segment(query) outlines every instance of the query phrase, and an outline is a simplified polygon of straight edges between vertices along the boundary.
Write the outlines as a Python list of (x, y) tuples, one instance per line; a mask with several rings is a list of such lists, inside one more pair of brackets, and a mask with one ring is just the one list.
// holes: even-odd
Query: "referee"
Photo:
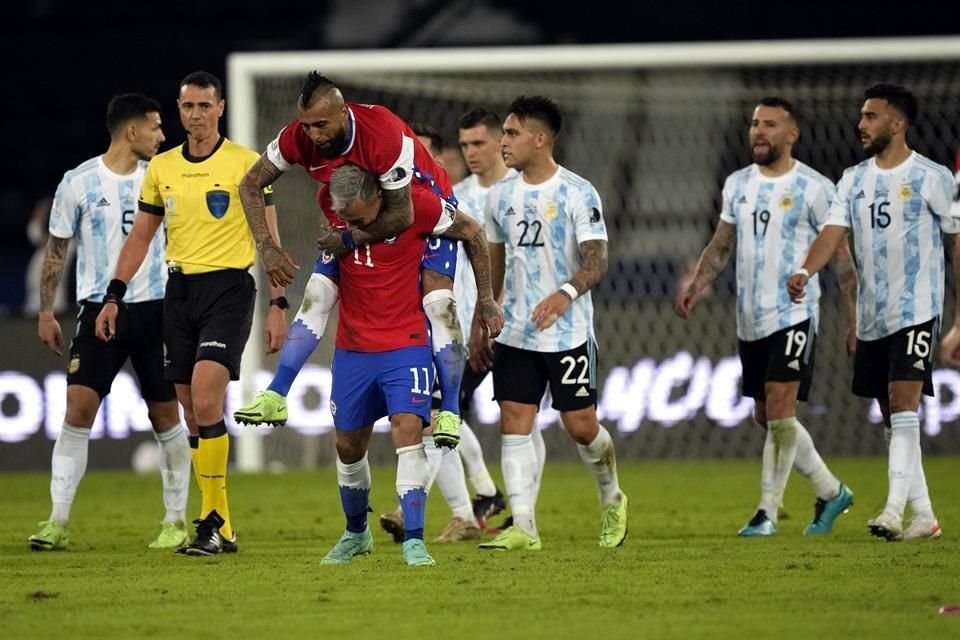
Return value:
[[(166, 348), (165, 377), (173, 382), (190, 432), (195, 471), (202, 495), (202, 507), (193, 542), (177, 551), (197, 557), (237, 551), (237, 541), (227, 506), (226, 479), (229, 444), (223, 411), (227, 382), (239, 379), (241, 355), (250, 332), (256, 292), (253, 278), (247, 271), (255, 261), (254, 244), (239, 200), (238, 185), (246, 172), (260, 156), (220, 135), (218, 125), (226, 107), (220, 80), (208, 72), (198, 71), (185, 76), (179, 87), (178, 109), (187, 142), (152, 158), (140, 189), (139, 214), (122, 249), (96, 324), (96, 335), (103, 340), (113, 339), (118, 315), (124, 313), (123, 299), (128, 283), (145, 260), (151, 238), (165, 220), (167, 237), (166, 258), (169, 276), (164, 299), (163, 335)], [(282, 288), (272, 288), (266, 340), (271, 353), (279, 349), (286, 335), (285, 301)], [(277, 240), (276, 212), (268, 189), (266, 194), (271, 235)]]

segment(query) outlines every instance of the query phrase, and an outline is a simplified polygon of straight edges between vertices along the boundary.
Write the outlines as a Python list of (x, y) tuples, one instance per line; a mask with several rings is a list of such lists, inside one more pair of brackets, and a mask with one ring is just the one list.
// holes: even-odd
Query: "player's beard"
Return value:
[(891, 136), (889, 131), (880, 133), (876, 136), (869, 138), (869, 142), (866, 143), (863, 148), (866, 155), (870, 157), (874, 156), (884, 151), (891, 141)]
[(782, 150), (775, 146), (767, 142), (767, 150), (759, 152), (753, 149), (751, 150), (754, 163), (761, 166), (769, 166), (778, 160), (782, 154)]
[(336, 158), (342, 154), (346, 149), (347, 145), (347, 131), (344, 127), (341, 131), (331, 138), (324, 146), (316, 145), (318, 151), (321, 156), (325, 158), (332, 159)]

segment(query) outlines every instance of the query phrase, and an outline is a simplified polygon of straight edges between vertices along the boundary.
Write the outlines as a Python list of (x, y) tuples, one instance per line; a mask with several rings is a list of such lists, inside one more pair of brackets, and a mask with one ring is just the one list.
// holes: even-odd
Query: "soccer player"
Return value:
[[(337, 256), (368, 243), (391, 238), (412, 223), (410, 188), (427, 188), (456, 205), (449, 178), (406, 123), (382, 106), (346, 103), (335, 83), (314, 71), (307, 75), (298, 102), (298, 117), (284, 129), (262, 158), (253, 176), (264, 174), (264, 179), (250, 182), (269, 184), (291, 165), (276, 148), (282, 136), (287, 135), (291, 144), (304, 144), (304, 168), (312, 178), (325, 185), (333, 168), (349, 161), (379, 175), (386, 194), (386, 210), (369, 229), (340, 233), (327, 228), (318, 241), (318, 248)], [(432, 325), (430, 334), (442, 397), (433, 437), (437, 446), (455, 447), (459, 441), (459, 387), (466, 355), (453, 292), (453, 278), (456, 265), (456, 243), (432, 238), (426, 250), (422, 264), (423, 307)], [(276, 374), (268, 390), (258, 393), (253, 403), (235, 414), (241, 422), (281, 424), (286, 420), (285, 396), (300, 369), (321, 339), (330, 307), (314, 304), (320, 288), (332, 293), (329, 283), (319, 284), (310, 279), (304, 303), (291, 331), (294, 342), (281, 356)], [(265, 244), (260, 249), (277, 282), (288, 284), (293, 262), (289, 257)], [(252, 201), (244, 203), (256, 239), (263, 232), (260, 211)], [(319, 194), (321, 208), (329, 212), (329, 194), (322, 187)]]
[[(762, 98), (753, 111), (749, 132), (753, 164), (728, 176), (723, 189), (720, 219), (714, 236), (701, 255), (689, 285), (677, 293), (675, 311), (682, 319), (688, 319), (702, 290), (710, 285), (725, 267), (736, 245), (737, 323), (743, 394), (755, 400), (754, 419), (766, 432), (762, 460), (760, 503), (753, 518), (739, 531), (739, 536), (773, 536), (777, 530), (777, 515), (792, 466), (811, 481), (817, 497), (812, 521), (805, 528), (804, 535), (829, 534), (836, 518), (853, 504), (853, 493), (832, 474), (817, 451), (809, 433), (796, 417), (796, 400), (806, 400), (811, 386), (819, 311), (820, 286), (815, 278), (805, 305), (794, 305), (781, 293), (799, 258), (804, 255), (826, 218), (835, 189), (832, 182), (792, 156), (792, 150), (799, 137), (796, 112), (789, 102), (779, 97)], [(836, 250), (838, 277), (847, 299), (850, 323), (848, 346), (851, 350), (855, 323), (856, 276), (848, 246), (844, 241)]]
[[(398, 457), (396, 486), (403, 513), (405, 537), (402, 558), (410, 566), (435, 564), (423, 542), (424, 515), (429, 467), (421, 432), (430, 422), (430, 399), (433, 387), (431, 355), (425, 332), (426, 318), (420, 307), (418, 275), (423, 243), (428, 235), (464, 241), (478, 281), (478, 305), (497, 307), (491, 291), (489, 259), (482, 227), (431, 191), (417, 188), (411, 191), (415, 216), (413, 225), (387, 241), (364, 246), (333, 263), (340, 273), (328, 269), (327, 276), (339, 280), (341, 295), (330, 403), (337, 434), (337, 469), (342, 502), (347, 521), (345, 533), (324, 559), (324, 564), (344, 564), (372, 549), (372, 534), (365, 518), (369, 507), (370, 473), (366, 452), (374, 421), (388, 414)], [(327, 214), (332, 224), (337, 224), (334, 214), (352, 227), (363, 228), (373, 223), (386, 207), (386, 194), (376, 175), (349, 162), (335, 169), (330, 176), (331, 213)], [(502, 326), (495, 317), (495, 324), (482, 325), (493, 336)], [(281, 140), (280, 151), (293, 153)]]
[[(954, 235), (948, 241), (956, 247), (960, 221), (950, 215), (954, 185), (951, 171), (910, 149), (905, 137), (916, 118), (919, 106), (914, 95), (901, 85), (877, 84), (866, 89), (858, 126), (863, 149), (870, 158), (844, 171), (825, 225), (808, 252), (801, 268), (788, 280), (787, 290), (792, 300), (802, 303), (807, 285), (843, 241), (848, 230), (852, 233), (859, 277), (856, 350), (852, 388), (855, 395), (878, 400), (889, 437), (888, 477), (889, 485), (887, 503), (880, 514), (866, 523), (872, 535), (889, 540), (932, 538), (940, 536), (940, 526), (934, 514), (922, 465), (918, 409), (922, 394), (933, 396), (931, 373), (944, 295), (944, 233)], [(910, 504), (913, 521), (903, 530), (905, 505)], [(960, 260), (954, 257), (954, 272), (960, 272)]]
[[(162, 223), (166, 222), (168, 280), (164, 297), (163, 337), (166, 348), (165, 378), (173, 382), (189, 428), (202, 497), (202, 506), (194, 540), (181, 551), (190, 556), (204, 556), (237, 551), (237, 535), (230, 517), (226, 487), (229, 440), (222, 412), (227, 383), (239, 377), (241, 355), (249, 335), (255, 300), (255, 284), (247, 270), (255, 263), (254, 245), (239, 203), (238, 185), (245, 172), (256, 162), (257, 154), (222, 137), (217, 126), (226, 106), (219, 78), (200, 70), (185, 77), (179, 87), (178, 108), (187, 139), (184, 144), (154, 157), (148, 166), (140, 192), (139, 211), (121, 251), (96, 324), (96, 335), (106, 342), (117, 337), (117, 318), (132, 279), (148, 252), (150, 240)], [(266, 324), (269, 349), (276, 351), (285, 337), (286, 323), (282, 310), (271, 304)], [(269, 227), (276, 238), (276, 212), (268, 205)], [(282, 287), (273, 286), (272, 297), (283, 295)]]
[[(478, 539), (487, 520), (507, 507), (503, 495), (494, 483), (486, 465), (480, 443), (467, 421), (474, 393), (486, 375), (486, 368), (479, 373), (465, 366), (460, 389), (460, 442), (455, 456), (444, 451), (439, 461), (434, 460), (428, 446), (431, 465), (437, 464), (436, 482), (452, 512), (451, 522), (434, 541), (441, 543)], [(496, 114), (481, 106), (464, 114), (459, 121), (459, 145), (472, 174), (453, 187), (459, 209), (482, 225), (485, 199), (491, 185), (515, 171), (506, 169), (500, 150), (501, 120)], [(472, 270), (466, 268), (467, 261), (461, 246), (458, 251), (454, 290), (460, 326), (470, 329), (477, 292)], [(436, 159), (443, 150), (443, 140), (436, 131), (427, 125), (415, 123), (410, 126)], [(398, 509), (380, 516), (380, 525), (400, 543), (404, 538), (402, 510)], [(468, 477), (476, 492), (476, 497), (471, 501), (466, 483)]]
[[(510, 550), (538, 550), (542, 548), (534, 511), (541, 467), (531, 434), (545, 389), (549, 384), (554, 405), (597, 483), (602, 511), (600, 547), (617, 547), (627, 536), (627, 498), (618, 485), (613, 438), (599, 423), (596, 412), (596, 344), (593, 332), (593, 310), (590, 291), (607, 269), (607, 237), (598, 193), (588, 181), (556, 163), (552, 152), (562, 124), (562, 113), (553, 101), (539, 95), (514, 99), (503, 125), (501, 144), (506, 165), (520, 172), (493, 185), (486, 199), (485, 224), (491, 252), (495, 296), (503, 293), (505, 324), (492, 352), (494, 393), (501, 410), (502, 445), (501, 464), (514, 523), (493, 540), (479, 545), (481, 549)], [(474, 325), (471, 331), (471, 359), (490, 346)]]
[(33, 550), (65, 549), (69, 541), (67, 528), (71, 506), (86, 469), (91, 429), (103, 398), (110, 393), (112, 382), (127, 359), (131, 359), (161, 452), (160, 464), (166, 512), (159, 536), (150, 544), (150, 548), (177, 548), (187, 540), (185, 517), (190, 471), (190, 456), (186, 433), (180, 419), (174, 388), (163, 377), (162, 302), (166, 273), (163, 262), (164, 236), (156, 233), (148, 238), (149, 258), (131, 281), (129, 303), (116, 340), (105, 344), (94, 337), (94, 324), (121, 246), (135, 221), (136, 197), (148, 163), (165, 139), (161, 127), (161, 108), (155, 100), (140, 94), (116, 95), (109, 103), (105, 120), (111, 139), (107, 151), (66, 173), (57, 190), (49, 222), (49, 237), (41, 276), (38, 333), (42, 342), (59, 356), (65, 344), (61, 329), (52, 309), (70, 239), (76, 238), (79, 259), (77, 265), (77, 298), (80, 303), (77, 332), (71, 343), (68, 368), (66, 414), (53, 451), (50, 490), (54, 509), (40, 531), (28, 539)]

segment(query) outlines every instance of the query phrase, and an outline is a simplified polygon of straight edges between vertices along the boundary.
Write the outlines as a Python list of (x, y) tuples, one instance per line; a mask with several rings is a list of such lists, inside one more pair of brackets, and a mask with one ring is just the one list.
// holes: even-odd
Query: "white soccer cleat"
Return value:
[(888, 541), (898, 541), (903, 539), (903, 534), (902, 517), (883, 511), (880, 515), (875, 518), (868, 520), (867, 525), (871, 534), (877, 537), (882, 538)]
[(934, 516), (933, 518), (914, 518), (903, 533), (903, 540), (932, 539), (939, 538), (943, 532), (937, 520)]

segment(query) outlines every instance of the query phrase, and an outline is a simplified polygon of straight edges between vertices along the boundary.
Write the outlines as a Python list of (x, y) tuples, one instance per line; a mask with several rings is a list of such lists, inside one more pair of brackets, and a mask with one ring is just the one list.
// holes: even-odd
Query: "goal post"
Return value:
[[(227, 107), (229, 134), (233, 140), (259, 152), (295, 114), (296, 98), (304, 75), (315, 68), (339, 83), (348, 101), (384, 104), (403, 118), (431, 123), (455, 146), (457, 116), (480, 103), (501, 112), (519, 94), (545, 93), (559, 101), (565, 120), (557, 152), (562, 163), (595, 183), (603, 200), (610, 238), (610, 271), (595, 294), (601, 365), (599, 413), (617, 439), (621, 457), (735, 456), (755, 454), (758, 436), (749, 424), (750, 403), (739, 399), (732, 276), (729, 269), (686, 325), (672, 316), (671, 303), (676, 280), (704, 246), (716, 222), (723, 177), (749, 161), (745, 135), (749, 110), (763, 95), (778, 94), (796, 103), (801, 119), (801, 137), (795, 155), (832, 179), (863, 157), (854, 130), (864, 87), (876, 81), (896, 81), (915, 90), (923, 112), (911, 134), (911, 145), (938, 162), (951, 163), (960, 142), (960, 37), (767, 41), (675, 44), (230, 53), (227, 62)], [(814, 401), (807, 407), (824, 453), (880, 453), (884, 446), (874, 410), (848, 394), (849, 367), (843, 355), (843, 312), (836, 288), (826, 284)], [(291, 405), (291, 427), (263, 437), (269, 430), (239, 429), (237, 464), (239, 470), (257, 470), (269, 465), (298, 466), (323, 456), (316, 442), (330, 433), (331, 420), (324, 416), (334, 318)], [(317, 211), (312, 201), (315, 187), (301, 171), (293, 171), (276, 185), (281, 235), (302, 267), (287, 296), (296, 310), (313, 260)], [(262, 280), (252, 334), (244, 355), (239, 392), (232, 392), (228, 404), (250, 399), (276, 361), (263, 355), (263, 320), (266, 298)], [(938, 399), (925, 405), (926, 451), (960, 451), (960, 401)], [(960, 374), (939, 369), (937, 381), (947, 398), (960, 397)], [(477, 398), (476, 422), (496, 422), (497, 414), (483, 388)], [(540, 414), (541, 427), (556, 423), (556, 414), (547, 409)]]

